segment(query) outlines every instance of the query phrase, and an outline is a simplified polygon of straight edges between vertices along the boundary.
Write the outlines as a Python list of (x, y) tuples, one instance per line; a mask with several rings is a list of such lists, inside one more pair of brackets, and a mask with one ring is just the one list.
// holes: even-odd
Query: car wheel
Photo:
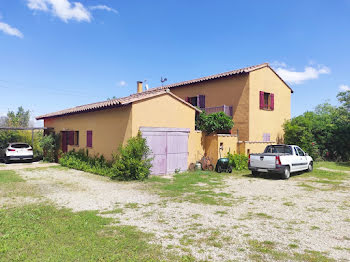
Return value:
[(222, 172), (222, 169), (219, 165), (217, 168), (217, 172), (220, 173)]
[(288, 166), (284, 168), (284, 171), (282, 175), (282, 179), (289, 179), (290, 175), (290, 170), (289, 166)]
[(311, 172), (313, 171), (313, 162), (311, 161), (308, 166), (308, 170), (306, 171)]
[(9, 164), (10, 162), (9, 158), (7, 157), (5, 157), (4, 160), (5, 164)]
[(228, 169), (228, 173), (232, 173), (232, 167), (229, 167)]

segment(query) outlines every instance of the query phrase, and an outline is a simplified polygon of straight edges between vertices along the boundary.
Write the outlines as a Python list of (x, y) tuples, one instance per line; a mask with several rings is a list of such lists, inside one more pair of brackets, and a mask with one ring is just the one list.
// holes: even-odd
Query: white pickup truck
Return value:
[(291, 173), (301, 171), (307, 171), (311, 172), (313, 169), (313, 159), (299, 147), (295, 145), (268, 145), (265, 149), (264, 153), (260, 154), (250, 154), (249, 157), (248, 168), (253, 172), (251, 173), (255, 176), (261, 173), (276, 173), (280, 174), (283, 179), (288, 179)]

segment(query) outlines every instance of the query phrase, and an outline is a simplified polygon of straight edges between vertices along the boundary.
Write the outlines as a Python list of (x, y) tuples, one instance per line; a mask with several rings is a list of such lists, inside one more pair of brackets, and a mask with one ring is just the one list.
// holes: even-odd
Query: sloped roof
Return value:
[(222, 73), (212, 75), (199, 78), (191, 80), (180, 82), (172, 84), (166, 85), (162, 87), (154, 88), (157, 89), (168, 89), (176, 87), (184, 86), (201, 82), (206, 81), (217, 79), (230, 76), (242, 74), (251, 72), (265, 67), (269, 67), (281, 80), (291, 91), (293, 94), (293, 91), (285, 81), (270, 67), (268, 63), (265, 63), (257, 65), (234, 70)]
[(51, 113), (43, 115), (36, 117), (37, 120), (39, 120), (47, 118), (56, 117), (73, 114), (93, 111), (126, 105), (146, 99), (165, 94), (169, 94), (176, 99), (190, 107), (200, 112), (202, 111), (195, 107), (178, 97), (172, 93), (167, 89), (153, 89), (139, 93), (136, 93), (129, 96), (95, 103), (83, 105)]

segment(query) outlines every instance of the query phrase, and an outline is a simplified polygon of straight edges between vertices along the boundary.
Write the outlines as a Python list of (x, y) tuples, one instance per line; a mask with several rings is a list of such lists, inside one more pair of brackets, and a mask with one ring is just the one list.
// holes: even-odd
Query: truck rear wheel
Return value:
[(289, 166), (288, 166), (284, 168), (284, 171), (282, 175), (282, 179), (289, 179), (290, 175), (290, 170)]
[(313, 171), (313, 163), (311, 160), (308, 166), (308, 170), (306, 171), (311, 172)]

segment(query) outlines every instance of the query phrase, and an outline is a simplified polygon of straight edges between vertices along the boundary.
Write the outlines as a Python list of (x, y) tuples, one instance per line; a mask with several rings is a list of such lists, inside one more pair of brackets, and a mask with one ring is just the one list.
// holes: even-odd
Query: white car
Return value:
[(31, 146), (25, 143), (10, 143), (4, 148), (0, 149), (0, 158), (2, 158), (6, 164), (13, 160), (27, 160), (32, 161), (33, 159), (33, 150)]
[(249, 157), (248, 167), (252, 172), (253, 175), (257, 175), (260, 173), (276, 173), (280, 174), (283, 179), (288, 179), (291, 173), (296, 172), (303, 171), (307, 171), (311, 172), (313, 169), (313, 159), (299, 147), (295, 145), (270, 145), (265, 148), (264, 153), (260, 154), (250, 154)]

